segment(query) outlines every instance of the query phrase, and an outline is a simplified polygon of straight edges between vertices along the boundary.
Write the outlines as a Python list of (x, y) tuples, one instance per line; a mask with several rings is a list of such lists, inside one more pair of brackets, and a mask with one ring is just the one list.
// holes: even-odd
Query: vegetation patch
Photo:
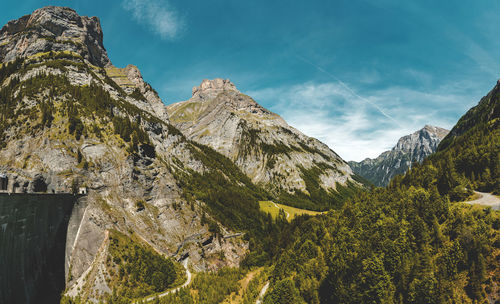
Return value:
[(269, 201), (259, 201), (260, 209), (266, 213), (270, 213), (273, 219), (276, 219), (280, 215), (280, 211), (283, 210), (285, 218), (290, 221), (296, 217), (296, 216), (305, 214), (313, 216), (316, 215), (321, 214), (321, 212), (314, 211), (303, 209), (296, 208), (289, 206), (276, 203)]
[(293, 193), (282, 191), (279, 196), (279, 202), (283, 204), (301, 209), (305, 209), (317, 211), (323, 211), (340, 208), (345, 202), (359, 193), (366, 190), (350, 180), (344, 185), (337, 182), (335, 188), (326, 190), (322, 187), (320, 177), (327, 168), (322, 168), (321, 164), (317, 164), (309, 169), (306, 169), (300, 165), (299, 169), (301, 170), (301, 176), (305, 183), (307, 194), (300, 190), (297, 190)]
[(134, 299), (143, 297), (167, 290), (174, 287), (182, 284), (186, 278), (184, 268), (179, 264), (173, 261), (169, 258), (165, 258), (143, 242), (133, 236), (130, 237), (117, 231), (111, 231), (109, 236), (110, 242), (106, 265), (109, 273), (113, 274), (109, 286), (113, 291), (110, 301), (115, 304), (117, 299)]
[(437, 192), (412, 187), (407, 190), (376, 189), (370, 193), (358, 195), (356, 199), (345, 204), (340, 210), (314, 217), (298, 217), (282, 231), (279, 241), (282, 248), (287, 248), (276, 259), (271, 281), (273, 285), (263, 303), (442, 303), (484, 301), (486, 293), (491, 290), (499, 270), (500, 246), (500, 213), (487, 209), (459, 204), (451, 204)]
[(193, 304), (197, 303), (212, 304), (217, 304), (222, 303), (227, 296), (238, 291), (240, 287), (239, 281), (245, 276), (246, 271), (239, 268), (224, 268), (216, 272), (205, 272), (196, 274), (190, 288), (183, 288), (178, 292), (159, 299), (157, 303), (174, 304)]

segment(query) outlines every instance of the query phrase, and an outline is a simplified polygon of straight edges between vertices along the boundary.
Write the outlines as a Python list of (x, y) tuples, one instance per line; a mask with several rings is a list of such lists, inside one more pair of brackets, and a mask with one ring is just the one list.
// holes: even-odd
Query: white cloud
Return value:
[(132, 13), (134, 19), (140, 23), (149, 27), (154, 32), (161, 36), (162, 39), (171, 39), (178, 36), (183, 26), (183, 22), (176, 11), (171, 8), (165, 1), (157, 0), (123, 0), (122, 5), (124, 8)]
[[(275, 104), (270, 108), (285, 119), (288, 123), (304, 133), (320, 140), (325, 143), (345, 160), (354, 160), (359, 161), (367, 157), (373, 158), (394, 146), (399, 138), (420, 129), (426, 124), (430, 124), (446, 128), (451, 128), (459, 117), (474, 103), (474, 97), (459, 90), (460, 86), (443, 87), (433, 92), (425, 92), (399, 87), (392, 87), (385, 89), (371, 92), (369, 97), (361, 97), (337, 82), (327, 83), (308, 83), (284, 87), (264, 89), (247, 93), (258, 101), (266, 101), (266, 104)], [(380, 112), (379, 108), (383, 108), (387, 115)], [(388, 115), (393, 118), (389, 120)]]

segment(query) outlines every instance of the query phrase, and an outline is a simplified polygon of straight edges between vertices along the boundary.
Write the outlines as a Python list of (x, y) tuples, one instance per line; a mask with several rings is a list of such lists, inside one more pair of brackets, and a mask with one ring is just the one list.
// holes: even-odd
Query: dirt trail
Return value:
[(262, 267), (248, 273), (244, 278), (239, 281), (240, 287), (239, 291), (236, 293), (232, 293), (224, 300), (223, 304), (228, 304), (239, 303), (242, 301), (242, 297), (246, 290), (250, 281), (260, 274), (263, 269), (263, 267)]
[[(288, 212), (283, 209), (283, 210), (284, 211), (286, 215), (286, 219), (289, 219), (290, 215)], [(282, 209), (282, 208), (279, 207), (276, 203), (272, 202), (277, 209)]]
[(497, 196), (488, 193), (484, 193), (475, 191), (476, 194), (480, 197), (476, 199), (471, 201), (465, 202), (468, 204), (476, 204), (484, 206), (488, 206), (492, 207), (493, 210), (500, 210), (500, 198)]

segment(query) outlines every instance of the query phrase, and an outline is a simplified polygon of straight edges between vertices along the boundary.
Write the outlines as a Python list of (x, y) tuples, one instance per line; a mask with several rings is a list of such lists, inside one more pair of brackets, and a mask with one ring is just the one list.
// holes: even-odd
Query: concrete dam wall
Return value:
[[(75, 238), (67, 235), (69, 221), (76, 225), (80, 219), (79, 213), (72, 210), (80, 197), (68, 194), (10, 194), (0, 193), (0, 303), (59, 303), (60, 295), (65, 287), (65, 261), (66, 239)], [(75, 210), (82, 209), (77, 207)]]

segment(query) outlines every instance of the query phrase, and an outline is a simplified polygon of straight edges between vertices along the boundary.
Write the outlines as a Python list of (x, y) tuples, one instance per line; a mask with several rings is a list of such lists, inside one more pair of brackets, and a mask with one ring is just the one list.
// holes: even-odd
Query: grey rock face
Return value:
[(70, 51), (80, 55), (91, 64), (101, 67), (109, 66), (110, 62), (103, 44), (103, 34), (98, 17), (84, 17), (80, 16), (73, 10), (69, 8), (50, 6), (36, 10), (30, 15), (25, 16), (19, 19), (8, 22), (0, 31), (0, 62), (5, 62), (13, 60), (17, 57), (28, 57), (39, 53), (51, 51)]
[(426, 125), (424, 128), (409, 135), (403, 137), (399, 139), (396, 145), (392, 150), (384, 152), (375, 159), (366, 159), (360, 162), (351, 161), (349, 164), (355, 173), (364, 177), (377, 186), (386, 186), (393, 177), (399, 174), (403, 174), (410, 168), (412, 163), (417, 162), (421, 163), (425, 158), (436, 151), (441, 140), (447, 135), (449, 131), (442, 128)]
[(201, 86), (193, 87), (192, 92), (193, 97), (203, 95), (203, 98), (214, 98), (220, 93), (224, 91), (230, 91), (239, 92), (234, 84), (228, 79), (222, 79), (218, 78), (213, 80), (204, 79), (200, 85)]
[(176, 103), (167, 107), (170, 117), (170, 121), (190, 139), (209, 146), (233, 160), (246, 175), (250, 177), (254, 183), (261, 184), (274, 193), (284, 190), (292, 194), (296, 189), (307, 193), (306, 184), (302, 176), (301, 168), (308, 169), (322, 164), (320, 183), (324, 189), (335, 189), (337, 183), (346, 184), (348, 180), (352, 180), (352, 172), (349, 166), (333, 151), (329, 147), (317, 140), (309, 137), (287, 124), (280, 116), (262, 107), (250, 97), (238, 91), (233, 83), (228, 80), (221, 79), (205, 80), (199, 86), (193, 88), (193, 97), (187, 101)]
[(108, 76), (113, 80), (128, 94), (133, 94), (134, 91), (140, 93), (144, 98), (142, 101), (140, 98), (138, 103), (134, 98), (128, 98), (128, 101), (142, 109), (156, 116), (166, 122), (169, 122), (167, 110), (163, 102), (151, 85), (145, 82), (138, 68), (133, 65), (129, 65), (122, 69), (110, 66), (105, 69)]

